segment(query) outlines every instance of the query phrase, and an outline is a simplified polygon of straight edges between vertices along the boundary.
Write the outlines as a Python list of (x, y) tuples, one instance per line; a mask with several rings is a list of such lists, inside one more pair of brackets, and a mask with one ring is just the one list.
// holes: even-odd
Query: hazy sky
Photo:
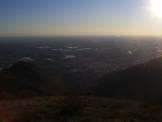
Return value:
[(162, 18), (159, 18), (152, 16), (151, 12), (147, 9), (149, 5), (149, 0), (0, 0), (0, 36), (43, 36), (66, 35), (152, 35), (158, 35), (162, 34)]

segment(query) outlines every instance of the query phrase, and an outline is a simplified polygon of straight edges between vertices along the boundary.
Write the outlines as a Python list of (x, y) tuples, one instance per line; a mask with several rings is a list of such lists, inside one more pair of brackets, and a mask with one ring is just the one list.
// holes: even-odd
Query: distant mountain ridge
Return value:
[[(77, 88), (74, 83), (69, 80), (68, 78), (73, 76), (52, 72), (48, 73), (47, 71), (38, 66), (32, 62), (19, 61), (11, 65), (11, 66), (0, 71), (0, 97), (7, 94), (11, 95), (22, 96), (37, 96), (48, 95), (57, 96), (76, 95), (83, 94)], [(107, 74), (98, 80), (97, 85), (84, 92), (83, 95), (89, 95), (89, 94), (97, 96), (114, 96), (138, 98), (143, 99), (147, 98), (160, 99), (162, 98), (162, 57), (161, 57), (142, 64), (139, 64), (135, 66), (128, 68), (124, 70), (112, 72)]]
[(149, 97), (162, 97), (162, 57), (159, 58), (155, 59), (154, 59), (148, 62), (134, 66), (124, 70), (120, 71), (113, 72), (108, 74), (104, 76), (100, 79), (97, 81), (99, 82), (97, 86), (93, 89), (95, 95), (104, 96), (118, 96), (137, 97), (142, 97), (140, 98)]
[(64, 95), (70, 91), (69, 85), (66, 83), (63, 77), (63, 76), (56, 74), (48, 74), (48, 72), (35, 64), (34, 62), (19, 61), (6, 68), (2, 69), (2, 71), (0, 71), (0, 97), (4, 95), (5, 96), (6, 94), (10, 96), (10, 95), (17, 96), (34, 96), (60, 95)]
[(41, 90), (39, 88), (44, 77), (43, 76), (41, 73), (39, 68), (34, 64), (30, 62), (20, 61), (19, 61), (6, 68), (2, 69), (2, 71), (0, 73), (0, 96), (4, 94), (20, 95), (20, 96), (40, 95), (42, 94)]

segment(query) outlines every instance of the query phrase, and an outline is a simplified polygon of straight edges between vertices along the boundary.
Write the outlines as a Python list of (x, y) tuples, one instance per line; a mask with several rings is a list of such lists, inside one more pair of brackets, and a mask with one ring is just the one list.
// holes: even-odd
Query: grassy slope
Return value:
[(162, 120), (162, 106), (158, 105), (151, 105), (138, 102), (129, 100), (119, 99), (110, 98), (88, 97), (78, 97), (80, 98), (71, 97), (70, 99), (66, 97), (35, 97), (35, 98), (19, 100), (4, 100), (0, 102), (0, 117), (2, 121), (7, 122), (161, 122)]

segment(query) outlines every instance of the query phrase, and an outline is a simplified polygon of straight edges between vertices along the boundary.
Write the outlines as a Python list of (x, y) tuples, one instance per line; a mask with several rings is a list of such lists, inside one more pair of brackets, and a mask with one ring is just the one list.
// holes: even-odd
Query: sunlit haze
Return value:
[(156, 16), (162, 18), (162, 9), (161, 4), (162, 6), (162, 1), (160, 0), (150, 0), (150, 10), (154, 16)]
[(162, 12), (161, 14), (162, 9), (161, 4), (162, 4), (161, 0), (0, 0), (0, 36), (46, 36), (69, 35), (115, 35), (138, 36), (161, 36), (162, 32)]

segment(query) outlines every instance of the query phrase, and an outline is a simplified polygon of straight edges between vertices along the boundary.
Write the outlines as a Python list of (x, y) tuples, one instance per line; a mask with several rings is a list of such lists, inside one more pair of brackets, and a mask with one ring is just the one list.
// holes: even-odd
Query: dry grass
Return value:
[(162, 122), (162, 106), (158, 105), (151, 105), (138, 102), (130, 100), (118, 99), (109, 98), (89, 97), (35, 97), (35, 98), (19, 100), (5, 100), (0, 102), (0, 117), (2, 121), (3, 122)]

